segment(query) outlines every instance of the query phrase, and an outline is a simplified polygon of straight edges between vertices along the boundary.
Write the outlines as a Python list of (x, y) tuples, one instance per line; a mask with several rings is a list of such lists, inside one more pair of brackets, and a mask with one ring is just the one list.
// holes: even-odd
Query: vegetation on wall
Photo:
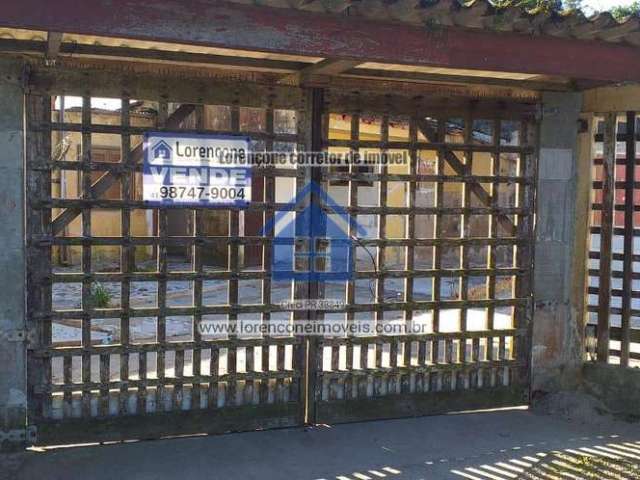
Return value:
[(633, 3), (627, 6), (620, 6), (614, 7), (611, 11), (612, 15), (618, 20), (621, 20), (630, 16), (635, 15), (637, 16), (640, 15), (640, 1), (634, 1)]
[[(569, 11), (584, 10), (583, 0), (498, 0), (493, 3), (499, 8), (506, 8), (510, 6), (517, 6), (523, 8), (532, 13), (571, 12)], [(614, 18), (620, 21), (634, 15), (640, 15), (640, 0), (636, 0), (631, 5), (613, 7), (610, 11)]]

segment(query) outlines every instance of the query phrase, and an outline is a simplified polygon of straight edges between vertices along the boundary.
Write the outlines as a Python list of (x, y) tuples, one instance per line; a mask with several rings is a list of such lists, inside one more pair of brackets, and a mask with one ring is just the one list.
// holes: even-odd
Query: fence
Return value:
[[(390, 417), (524, 403), (528, 400), (531, 314), (532, 231), (536, 157), (536, 128), (533, 105), (463, 98), (450, 99), (265, 85), (254, 79), (186, 78), (105, 71), (59, 69), (33, 70), (29, 81), (27, 147), (28, 322), (37, 335), (28, 352), (29, 422), (38, 426), (40, 443), (158, 437), (177, 434), (281, 427), (306, 423)], [(249, 135), (255, 151), (296, 150), (401, 151), (409, 161), (402, 165), (322, 168), (264, 168), (254, 172), (250, 206), (214, 209), (153, 207), (140, 200), (141, 134), (157, 131)], [(311, 204), (332, 216), (328, 203), (315, 193), (301, 202), (291, 201), (314, 181), (356, 221), (347, 223), (353, 278), (334, 282), (276, 280), (273, 274), (274, 231), (265, 230), (279, 211), (294, 218)], [(325, 318), (347, 325), (366, 318), (377, 324), (423, 324), (425, 334), (322, 337), (236, 335), (233, 326), (242, 321), (277, 322), (316, 321)], [(286, 305), (295, 299), (340, 299), (338, 311), (293, 310)], [(226, 338), (209, 338), (196, 327), (203, 321), (222, 321), (231, 327)]]

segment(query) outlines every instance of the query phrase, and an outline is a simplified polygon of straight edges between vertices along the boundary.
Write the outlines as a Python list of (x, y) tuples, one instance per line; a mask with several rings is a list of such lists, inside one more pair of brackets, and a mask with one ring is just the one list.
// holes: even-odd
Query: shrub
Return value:
[(102, 284), (98, 283), (93, 283), (91, 291), (91, 304), (93, 308), (109, 308), (111, 301), (111, 295), (107, 289)]

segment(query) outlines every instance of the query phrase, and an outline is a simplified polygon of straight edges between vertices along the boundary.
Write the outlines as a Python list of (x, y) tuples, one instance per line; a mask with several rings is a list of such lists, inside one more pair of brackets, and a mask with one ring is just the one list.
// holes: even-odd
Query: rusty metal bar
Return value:
[[(27, 250), (27, 326), (35, 332), (33, 348), (40, 349), (49, 349), (52, 345), (52, 320), (42, 313), (51, 311), (52, 303), (51, 267), (52, 255), (52, 246), (48, 244), (41, 244), (35, 239), (40, 235), (50, 235), (51, 210), (35, 208), (38, 200), (50, 197), (52, 181), (51, 170), (44, 167), (51, 159), (51, 135), (49, 130), (39, 131), (34, 128), (38, 124), (46, 124), (51, 121), (51, 97), (32, 94), (28, 94), (25, 102), (26, 124), (25, 148), (26, 164), (31, 167), (25, 170), (27, 207), (26, 218)], [(51, 382), (51, 358), (27, 355), (28, 396), (28, 420), (30, 424), (40, 422), (49, 414), (52, 398), (34, 387), (38, 384)]]
[(616, 148), (616, 121), (617, 117), (615, 113), (610, 113), (605, 116), (604, 129), (603, 162), (602, 170), (603, 186), (603, 194), (601, 218), (601, 233), (600, 248), (601, 256), (600, 260), (599, 295), (597, 358), (599, 362), (608, 363), (609, 359), (610, 337), (609, 339), (611, 291), (611, 261), (613, 226), (613, 211), (615, 188), (614, 189)]
[[(122, 311), (120, 326), (120, 340), (123, 345), (130, 345), (130, 318), (129, 314), (131, 294), (131, 282), (129, 274), (135, 269), (135, 248), (130, 244), (131, 232), (131, 218), (132, 212), (130, 208), (124, 208), (120, 211), (121, 215), (122, 238), (124, 243), (121, 247), (120, 266), (123, 277), (121, 284), (121, 290), (120, 307)], [(124, 133), (121, 137), (121, 163), (127, 167), (131, 165), (133, 160), (131, 156), (131, 136)], [(134, 173), (130, 171), (122, 176), (122, 198), (124, 202), (130, 201), (134, 187)], [(121, 125), (124, 129), (130, 125), (130, 100), (128, 96), (123, 96), (121, 103)], [(119, 357), (120, 363), (120, 379), (126, 382), (129, 378), (129, 354), (125, 353)], [(129, 392), (127, 388), (121, 388), (119, 396), (119, 414), (123, 415), (129, 412), (128, 402)]]

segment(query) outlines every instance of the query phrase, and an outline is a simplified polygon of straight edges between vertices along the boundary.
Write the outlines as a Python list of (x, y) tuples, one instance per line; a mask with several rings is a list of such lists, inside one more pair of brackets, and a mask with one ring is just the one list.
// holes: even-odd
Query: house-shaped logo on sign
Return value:
[(160, 140), (153, 146), (151, 150), (152, 154), (154, 160), (170, 160), (172, 155), (172, 149), (164, 140)]
[[(354, 271), (354, 237), (364, 236), (367, 232), (316, 183), (308, 183), (283, 210), (276, 211), (272, 220), (264, 226), (262, 235), (274, 234), (272, 246), (272, 279), (278, 280), (321, 281), (337, 281), (351, 279)], [(298, 210), (304, 200), (313, 194), (318, 201), (310, 202), (302, 211)]]

